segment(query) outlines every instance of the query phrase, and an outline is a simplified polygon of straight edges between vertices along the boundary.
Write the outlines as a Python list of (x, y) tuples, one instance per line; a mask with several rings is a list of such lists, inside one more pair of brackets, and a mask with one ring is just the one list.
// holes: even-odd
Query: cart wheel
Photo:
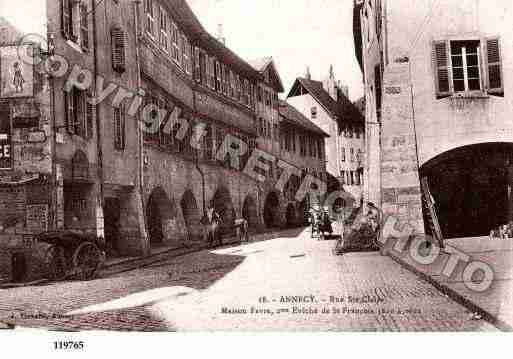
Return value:
[(50, 280), (56, 281), (65, 279), (66, 275), (66, 266), (65, 264), (64, 249), (56, 245), (51, 245), (47, 250), (45, 254), (45, 262), (47, 269), (47, 273)]
[(93, 278), (101, 262), (101, 252), (98, 247), (94, 244), (90, 242), (83, 242), (75, 251), (73, 257), (73, 269), (75, 273), (75, 278), (81, 280), (88, 280)]

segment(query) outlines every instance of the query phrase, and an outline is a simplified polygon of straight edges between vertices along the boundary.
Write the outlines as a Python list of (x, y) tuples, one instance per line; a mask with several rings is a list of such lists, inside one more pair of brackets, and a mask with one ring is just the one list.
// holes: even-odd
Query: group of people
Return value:
[[(205, 215), (201, 220), (200, 223), (204, 226), (205, 232), (204, 231), (206, 241), (211, 248), (218, 247), (222, 245), (222, 237), (221, 230), (222, 218), (220, 214), (216, 211), (213, 201), (211, 201)], [(233, 226), (236, 231), (236, 235), (239, 240), (249, 242), (249, 226), (248, 221), (244, 218), (235, 218)]]
[(334, 205), (331, 214), (328, 207), (324, 207), (314, 206), (309, 211), (310, 222), (315, 230), (319, 232), (319, 234), (323, 236), (327, 234), (331, 236), (332, 235), (343, 236), (344, 226), (344, 217), (341, 206)]

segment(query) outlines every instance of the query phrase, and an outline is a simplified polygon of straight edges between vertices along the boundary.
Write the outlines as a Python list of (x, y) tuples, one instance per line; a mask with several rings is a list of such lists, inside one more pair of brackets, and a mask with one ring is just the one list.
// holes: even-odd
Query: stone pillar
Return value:
[(409, 74), (409, 63), (390, 65), (384, 73), (384, 86), (381, 157), (381, 180), (382, 208), (384, 217), (393, 216), (399, 219), (401, 224), (407, 224), (415, 230), (415, 234), (424, 234), (424, 225), (422, 211), (421, 193), (418, 166), (412, 97)]

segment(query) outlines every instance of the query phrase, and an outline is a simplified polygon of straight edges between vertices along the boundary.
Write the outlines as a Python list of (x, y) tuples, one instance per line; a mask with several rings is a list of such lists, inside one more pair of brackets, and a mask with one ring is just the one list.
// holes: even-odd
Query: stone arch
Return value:
[(222, 222), (221, 227), (221, 233), (226, 234), (232, 231), (236, 215), (231, 195), (229, 190), (225, 187), (220, 187), (215, 193), (212, 199), (213, 204), (215, 211), (220, 215)]
[(198, 207), (197, 202), (194, 195), (192, 191), (187, 190), (182, 197), (180, 204), (185, 224), (189, 238), (196, 239), (200, 236), (201, 230), (200, 231), (201, 212)]
[(292, 228), (296, 227), (298, 223), (297, 212), (295, 207), (293, 203), (289, 203), (286, 210), (286, 224), (288, 228)]
[(309, 211), (308, 204), (308, 200), (306, 196), (299, 204), (298, 209), (298, 220), (301, 225), (308, 225), (308, 209)]
[(255, 230), (258, 226), (259, 222), (258, 217), (258, 211), (257, 206), (255, 201), (251, 195), (248, 195), (245, 199), (243, 204), (242, 213), (243, 218), (245, 218), (248, 222), (249, 228), (253, 230)]
[(263, 218), (264, 216), (264, 223), (267, 228), (280, 227), (280, 205), (281, 205), (280, 201), (280, 197), (278, 192), (272, 191), (267, 196), (265, 200)]
[[(427, 178), (431, 194), (435, 201), (436, 210), (443, 236), (447, 238), (481, 236), (489, 234), (490, 230), (508, 222), (513, 218), (512, 208), (513, 200), (512, 195), (508, 189), (512, 183), (513, 143), (480, 143), (456, 148), (440, 154), (422, 165), (420, 169), (420, 178)], [(423, 208), (424, 219), (426, 219), (426, 208)], [(431, 229), (425, 228), (428, 233)]]
[(160, 187), (156, 187), (151, 193), (147, 202), (146, 211), (148, 233), (151, 246), (157, 246), (165, 244), (176, 233), (176, 207), (174, 201), (170, 200), (166, 192)]

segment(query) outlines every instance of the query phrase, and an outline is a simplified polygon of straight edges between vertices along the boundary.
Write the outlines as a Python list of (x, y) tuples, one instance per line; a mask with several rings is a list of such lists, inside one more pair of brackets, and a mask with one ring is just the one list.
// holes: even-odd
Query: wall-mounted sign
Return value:
[(13, 128), (30, 128), (39, 126), (40, 111), (39, 104), (32, 102), (23, 102), (23, 103), (12, 104), (12, 108)]
[(9, 106), (1, 105), (0, 108), (0, 169), (10, 169), (12, 166), (11, 143), (11, 128), (10, 111)]
[(396, 94), (400, 94), (402, 92), (401, 87), (396, 86), (394, 87), (386, 87), (385, 89), (385, 93), (388, 94), (394, 95)]
[(43, 204), (41, 205), (27, 205), (26, 210), (26, 223), (27, 229), (37, 232), (42, 232), (48, 230), (48, 205)]
[(0, 47), (0, 98), (32, 97), (34, 92), (34, 79), (33, 66), (22, 61), (19, 57), (19, 51), (29, 52), (33, 47), (29, 45), (23, 46), (14, 46)]

